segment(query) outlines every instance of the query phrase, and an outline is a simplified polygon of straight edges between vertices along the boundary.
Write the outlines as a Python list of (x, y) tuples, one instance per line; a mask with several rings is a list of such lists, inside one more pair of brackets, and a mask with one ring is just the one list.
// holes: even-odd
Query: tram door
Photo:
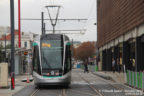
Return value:
[(70, 43), (67, 43), (65, 53), (65, 62), (64, 73), (66, 73), (70, 71), (71, 69), (71, 56)]

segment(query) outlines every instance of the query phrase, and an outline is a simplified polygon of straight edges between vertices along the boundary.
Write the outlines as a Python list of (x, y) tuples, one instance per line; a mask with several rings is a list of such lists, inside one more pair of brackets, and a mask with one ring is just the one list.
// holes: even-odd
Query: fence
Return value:
[(126, 74), (127, 80), (127, 84), (129, 84), (129, 85), (134, 87), (137, 88), (144, 89), (144, 72), (137, 72), (131, 71), (127, 71)]

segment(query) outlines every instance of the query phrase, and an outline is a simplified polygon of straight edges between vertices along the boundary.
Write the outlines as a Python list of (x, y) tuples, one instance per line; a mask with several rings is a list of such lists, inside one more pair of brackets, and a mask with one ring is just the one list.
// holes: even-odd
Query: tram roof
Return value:
[[(61, 36), (62, 38), (63, 34), (44, 34), (46, 35), (41, 35), (41, 40), (61, 40)], [(64, 35), (65, 39), (65, 40), (69, 40), (68, 36)]]

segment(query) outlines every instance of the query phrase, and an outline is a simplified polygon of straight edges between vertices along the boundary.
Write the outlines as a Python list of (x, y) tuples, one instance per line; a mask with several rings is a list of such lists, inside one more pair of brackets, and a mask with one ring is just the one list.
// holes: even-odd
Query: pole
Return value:
[(20, 21), (21, 16), (20, 9), (21, 9), (20, 4), (20, 0), (18, 0), (18, 28), (19, 40), (19, 48), (21, 48), (21, 19)]
[(6, 31), (5, 33), (5, 63), (6, 61)]
[(43, 32), (44, 30), (44, 36), (46, 33), (46, 23), (44, 23), (44, 27)]
[(55, 25), (53, 23), (53, 34), (55, 34)]
[(42, 23), (42, 35), (44, 35), (44, 29), (43, 31), (44, 27), (44, 21), (43, 23), (44, 19), (44, 12), (41, 13)]
[(14, 50), (15, 52), (14, 45), (14, 0), (10, 0), (10, 11), (11, 25), (11, 90), (14, 90), (15, 88), (15, 71), (14, 73), (15, 68), (15, 64), (13, 63), (15, 63), (14, 56)]

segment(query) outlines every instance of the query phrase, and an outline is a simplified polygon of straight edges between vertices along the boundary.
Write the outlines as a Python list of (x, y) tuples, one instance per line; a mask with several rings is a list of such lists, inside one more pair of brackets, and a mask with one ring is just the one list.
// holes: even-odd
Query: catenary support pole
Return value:
[(44, 27), (44, 12), (41, 13), (42, 23), (42, 35), (44, 35), (44, 29), (43, 31)]
[(44, 23), (44, 27), (43, 30), (45, 36), (46, 33), (46, 23)]
[(15, 66), (14, 53), (15, 50), (14, 45), (14, 0), (10, 0), (10, 11), (11, 25), (11, 89), (14, 90), (15, 88), (15, 72), (14, 69), (15, 71)]
[(21, 10), (20, 4), (20, 0), (18, 0), (18, 30), (19, 42), (19, 48), (21, 48), (21, 20), (20, 17), (21, 19), (21, 14), (20, 10)]
[(7, 62), (6, 57), (6, 52), (7, 54), (6, 50), (7, 52), (6, 47), (6, 30), (5, 32), (5, 62)]

